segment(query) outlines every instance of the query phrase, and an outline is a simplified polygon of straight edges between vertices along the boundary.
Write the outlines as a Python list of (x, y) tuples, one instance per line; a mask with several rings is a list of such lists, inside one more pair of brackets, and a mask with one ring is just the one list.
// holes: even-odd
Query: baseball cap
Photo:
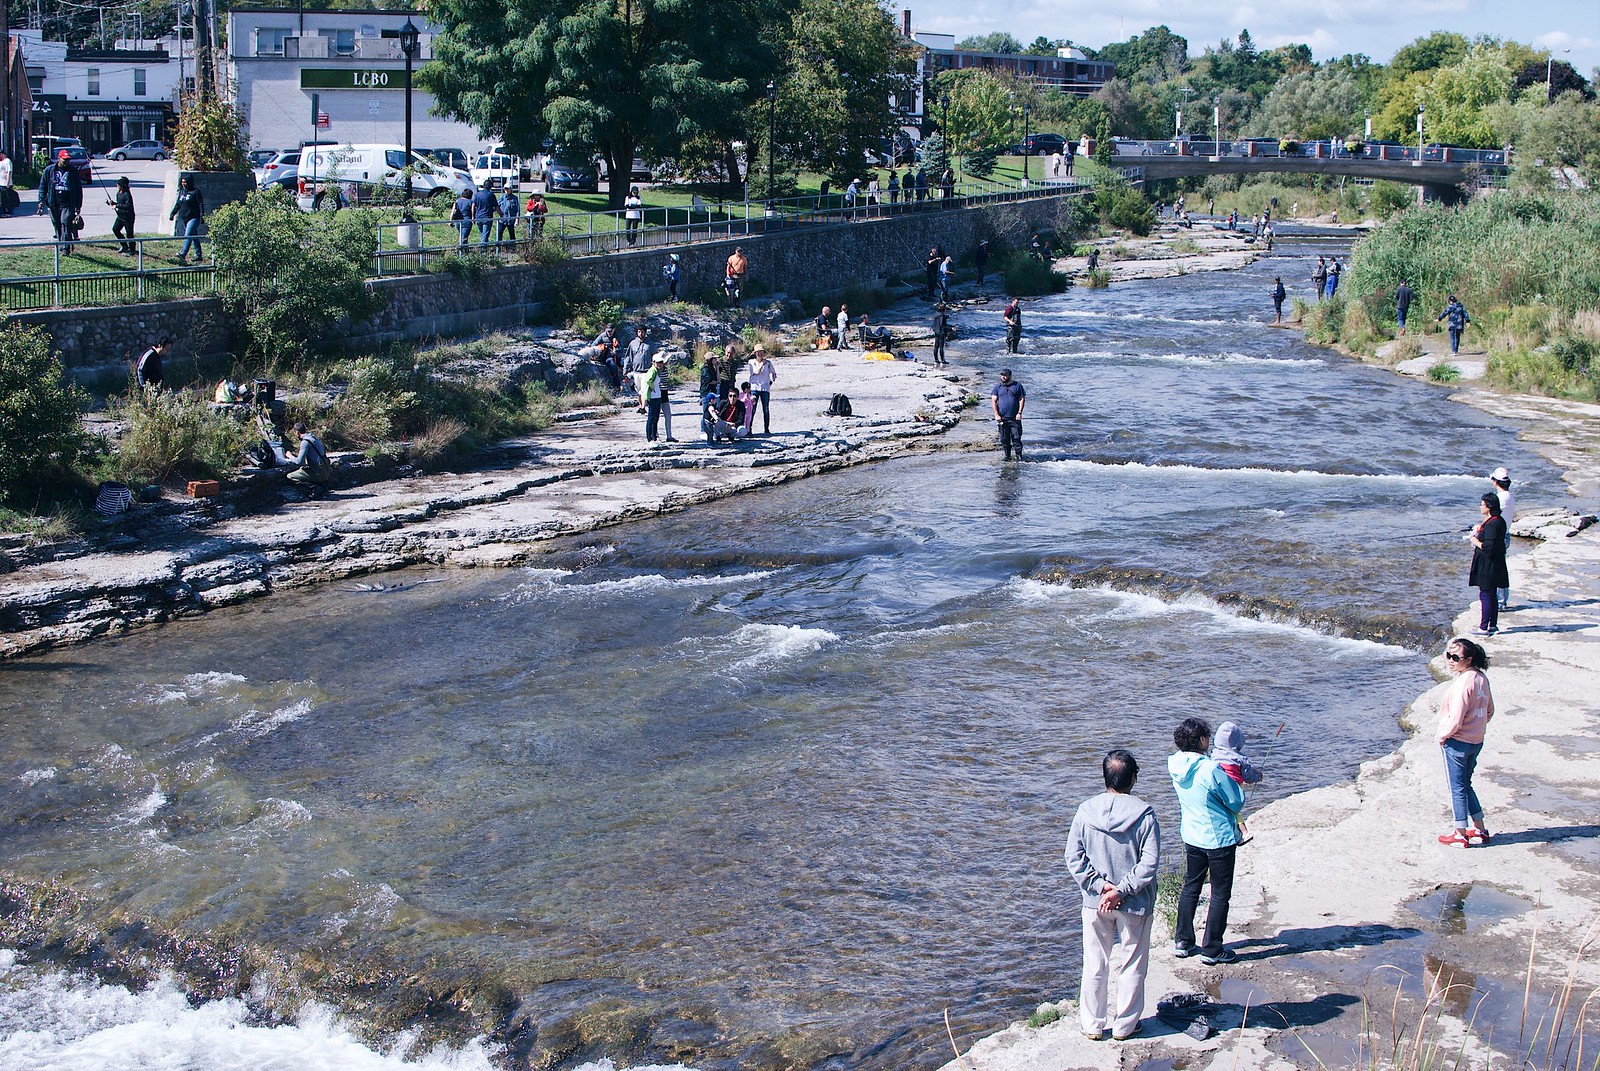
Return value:
[(1497, 481), (1504, 481), (1509, 480), (1509, 471), (1503, 466), (1495, 469), (1490, 475), (1490, 479)]
[(666, 363), (668, 358), (664, 353), (658, 353), (653, 356), (653, 363)]
[(58, 152), (58, 159), (62, 160), (66, 160), (70, 158), (70, 152), (64, 148)]

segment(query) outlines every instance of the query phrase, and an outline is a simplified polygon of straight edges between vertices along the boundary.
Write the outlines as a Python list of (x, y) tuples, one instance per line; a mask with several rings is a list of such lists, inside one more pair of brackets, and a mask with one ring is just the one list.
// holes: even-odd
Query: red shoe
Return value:
[(1465, 832), (1469, 839), (1481, 845), (1487, 845), (1491, 839), (1491, 835), (1486, 829), (1470, 828)]
[(1447, 834), (1439, 835), (1438, 842), (1442, 845), (1465, 848), (1471, 846), (1472, 840), (1464, 830), (1455, 829)]

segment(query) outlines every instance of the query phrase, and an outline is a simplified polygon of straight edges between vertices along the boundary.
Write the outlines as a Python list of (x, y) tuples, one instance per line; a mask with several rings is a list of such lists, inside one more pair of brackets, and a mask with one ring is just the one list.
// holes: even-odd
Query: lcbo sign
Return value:
[(398, 90), (403, 88), (403, 72), (378, 69), (326, 68), (303, 68), (300, 73), (301, 89)]

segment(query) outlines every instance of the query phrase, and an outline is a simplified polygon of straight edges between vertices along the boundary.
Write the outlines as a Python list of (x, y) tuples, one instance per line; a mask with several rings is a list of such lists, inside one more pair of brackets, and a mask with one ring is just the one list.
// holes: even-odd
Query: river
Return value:
[[(1294, 289), (1329, 243), (1303, 239), (1248, 269), (1070, 292), (1027, 304), (1025, 353), (1009, 361), (1028, 393), (1026, 462), (1003, 465), (995, 452), (937, 452), (802, 481), (564, 543), (537, 570), (412, 571), (287, 595), (0, 668), (0, 868), (23, 880), (60, 879), (105, 914), (132, 915), (292, 961), (344, 965), (308, 987), (309, 1005), (261, 989), (192, 1007), (170, 978), (132, 990), (46, 948), (0, 953), (0, 1067), (61, 1069), (430, 1066), (469, 1068), (513, 1064), (530, 1050), (620, 1066), (932, 1068), (949, 1058), (943, 1011), (960, 1037), (991, 1030), (1077, 988), (1077, 899), (1060, 857), (1073, 807), (1097, 789), (1102, 752), (1129, 746), (1145, 768), (1140, 783), (1175, 843), (1176, 812), (1163, 761), (1181, 717), (1238, 720), (1266, 775), (1257, 802), (1343, 779), (1400, 740), (1397, 712), (1431, 682), (1425, 665), (1469, 592), (1462, 537), (1494, 465), (1510, 466), (1524, 501), (1560, 495), (1560, 475), (1499, 424), (1432, 387), (1329, 354), (1267, 325), (1274, 272)], [(1002, 364), (1000, 303), (966, 310), (952, 360), (994, 372)], [(419, 1006), (364, 978), (405, 978), (475, 1009), (471, 1017)]]

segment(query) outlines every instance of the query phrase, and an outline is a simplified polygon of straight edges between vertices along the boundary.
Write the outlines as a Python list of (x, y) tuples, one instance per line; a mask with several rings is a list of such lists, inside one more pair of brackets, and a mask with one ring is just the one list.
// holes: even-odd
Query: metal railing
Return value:
[[(952, 210), (980, 204), (1056, 196), (1081, 189), (1075, 180), (1045, 179), (1026, 184), (967, 179), (946, 191), (930, 186), (926, 198), (868, 203), (864, 191), (852, 206), (841, 193), (759, 201), (693, 202), (689, 206), (646, 207), (636, 227), (630, 229), (625, 210), (549, 213), (540, 224), (525, 214), (511, 220), (461, 221), (374, 222), (378, 243), (372, 271), (373, 277), (441, 271), (449, 258), (475, 252), (506, 261), (538, 261), (543, 243), (557, 243), (565, 256), (583, 256), (743, 237), (799, 227), (847, 224), (923, 212)], [(0, 275), (0, 309), (14, 311), (59, 307), (127, 304), (192, 296), (216, 290), (216, 274), (213, 263), (177, 264), (184, 237), (133, 238), (134, 254), (120, 253), (122, 241), (111, 236), (77, 240), (71, 250), (54, 240), (0, 244), (0, 264), (8, 254), (30, 250), (51, 250), (53, 270), (50, 274)]]
[(1420, 161), (1424, 163), (1469, 164), (1490, 167), (1506, 167), (1511, 164), (1508, 150), (1480, 150), (1434, 144), (1422, 146), (1368, 141), (1359, 142), (1353, 151), (1343, 140), (1285, 141), (1281, 139), (1252, 138), (1217, 141), (1206, 139), (1145, 140), (1115, 139), (1114, 156), (1119, 158), (1157, 156), (1276, 158), (1309, 158), (1376, 161)]

